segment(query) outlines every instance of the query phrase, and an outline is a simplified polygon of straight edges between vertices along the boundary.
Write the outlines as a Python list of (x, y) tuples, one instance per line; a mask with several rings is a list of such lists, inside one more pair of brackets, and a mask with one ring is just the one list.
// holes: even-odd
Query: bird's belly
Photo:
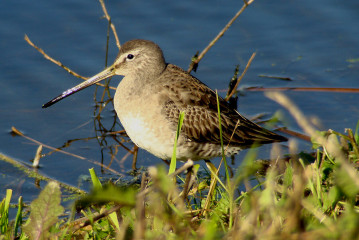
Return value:
[[(170, 159), (173, 153), (174, 141), (176, 132), (166, 128), (166, 124), (160, 124), (161, 120), (158, 119), (154, 121), (149, 120), (146, 116), (147, 122), (142, 114), (126, 114), (126, 117), (119, 115), (119, 118), (127, 134), (134, 143), (139, 147), (162, 159)], [(210, 144), (212, 143), (197, 143), (185, 140), (180, 137), (177, 147), (176, 156), (178, 160), (185, 161), (189, 159), (195, 160), (208, 159), (221, 155), (221, 150), (220, 145)], [(230, 148), (226, 151), (226, 155), (230, 155), (234, 154), (240, 150), (240, 148)], [(153, 123), (151, 126), (149, 122)]]
[[(165, 131), (164, 126), (160, 126), (158, 122), (149, 120), (146, 121), (140, 114), (126, 114), (126, 116), (118, 116), (126, 132), (132, 141), (139, 147), (147, 151), (160, 158), (165, 159), (169, 159), (172, 154), (175, 134), (170, 131)], [(153, 123), (151, 126), (149, 122)]]

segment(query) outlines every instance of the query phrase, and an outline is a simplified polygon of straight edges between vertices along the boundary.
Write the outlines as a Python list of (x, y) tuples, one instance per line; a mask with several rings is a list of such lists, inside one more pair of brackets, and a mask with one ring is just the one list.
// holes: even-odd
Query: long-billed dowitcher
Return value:
[[(132, 40), (127, 42), (122, 46), (116, 59), (112, 65), (86, 81), (64, 92), (54, 99), (43, 105), (43, 109), (48, 107), (62, 99), (102, 80), (115, 75), (125, 76), (118, 86), (114, 98), (114, 104), (116, 112), (122, 124), (128, 135), (135, 144), (162, 159), (171, 159), (177, 127), (179, 112), (184, 111), (184, 121), (178, 140), (176, 157), (180, 160), (190, 160), (208, 159), (221, 155), (221, 148), (216, 93), (199, 80), (182, 69), (174, 65), (166, 63), (162, 51), (158, 45), (151, 41), (145, 40)], [(254, 144), (264, 144), (268, 143), (286, 141), (286, 138), (263, 128), (242, 116), (223, 99), (219, 97), (219, 101), (221, 113), (222, 135), (224, 145), (228, 146), (225, 154), (231, 155)]]

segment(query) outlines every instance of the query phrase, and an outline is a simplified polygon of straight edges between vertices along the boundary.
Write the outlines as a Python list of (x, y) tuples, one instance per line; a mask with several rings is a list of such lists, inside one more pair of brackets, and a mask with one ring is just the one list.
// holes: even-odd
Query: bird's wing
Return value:
[[(183, 70), (173, 65), (169, 65), (161, 78), (166, 78), (162, 85), (165, 94), (164, 103), (162, 110), (168, 121), (172, 123), (173, 129), (177, 128), (179, 114), (182, 110), (185, 114), (182, 127), (182, 131), (189, 140), (199, 142), (208, 142), (220, 144), (220, 136), (218, 116), (216, 93), (200, 81)], [(242, 116), (223, 99), (219, 97), (219, 102), (221, 113), (221, 119), (222, 137), (224, 144), (238, 145), (244, 148), (249, 147), (254, 143), (262, 144), (277, 141), (283, 141), (286, 139), (278, 135), (261, 127)], [(169, 74), (165, 74), (167, 70)]]

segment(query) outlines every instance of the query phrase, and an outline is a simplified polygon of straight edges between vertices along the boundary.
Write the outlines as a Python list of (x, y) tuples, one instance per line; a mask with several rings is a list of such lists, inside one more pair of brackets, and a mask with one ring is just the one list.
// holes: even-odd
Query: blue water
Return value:
[[(23, 40), (25, 34), (47, 53), (78, 73), (88, 77), (102, 70), (105, 66), (107, 24), (98, 1), (80, 1), (1, 1), (0, 6), (0, 86), (2, 91), (0, 97), (0, 152), (23, 162), (30, 163), (38, 146), (23, 138), (10, 136), (10, 128), (14, 126), (28, 136), (50, 146), (61, 147), (69, 140), (96, 137), (94, 115), (94, 87), (85, 90), (45, 110), (41, 108), (43, 104), (63, 91), (77, 84), (79, 80), (47, 60)], [(203, 59), (194, 75), (214, 89), (225, 90), (237, 64), (243, 69), (252, 52), (258, 53), (240, 86), (287, 87), (348, 87), (359, 88), (359, 62), (350, 60), (359, 58), (359, 13), (359, 2), (355, 0), (340, 1), (330, 0), (308, 1), (289, 1), (282, 0), (274, 2), (254, 1)], [(204, 48), (242, 6), (242, 1), (151, 1), (106, 1), (108, 10), (116, 27), (121, 43), (136, 37), (156, 41), (163, 50), (167, 61), (187, 69), (193, 55)], [(359, 118), (359, 94), (349, 93), (307, 92), (285, 92), (307, 116), (320, 118), (322, 129), (333, 129), (342, 133), (346, 127), (354, 128)], [(101, 177), (111, 175), (91, 162), (57, 153), (42, 158), (40, 172), (57, 180), (89, 189), (81, 176), (88, 175), (88, 169), (94, 167)], [(31, 201), (40, 191), (32, 179), (10, 165), (0, 161), (0, 197), (4, 196), (6, 187), (14, 189), (14, 197), (23, 196), (25, 201)], [(239, 99), (239, 111), (249, 117), (261, 113), (272, 114), (278, 110), (282, 110), (287, 128), (298, 131), (302, 131), (285, 109), (265, 97), (263, 92), (246, 92)], [(111, 159), (110, 150), (100, 145), (96, 139), (75, 141), (64, 150), (107, 165)], [(119, 148), (111, 167), (129, 178), (127, 173), (131, 168), (131, 155), (126, 161), (121, 161), (127, 152), (123, 148)], [(161, 164), (162, 161), (143, 151), (139, 151), (137, 167)], [(110, 107), (101, 117), (107, 128), (111, 127), (115, 114)], [(109, 60), (113, 62), (118, 50), (111, 34)], [(287, 77), (294, 81), (285, 81), (260, 77), (260, 74)], [(261, 148), (261, 154), (264, 158), (269, 157), (270, 146)], [(310, 144), (301, 142), (299, 150), (310, 151)], [(110, 84), (115, 87), (120, 78), (115, 78)], [(121, 130), (121, 125), (116, 125), (115, 130)], [(125, 143), (127, 147), (132, 147), (131, 143)], [(115, 144), (110, 139), (108, 145)]]

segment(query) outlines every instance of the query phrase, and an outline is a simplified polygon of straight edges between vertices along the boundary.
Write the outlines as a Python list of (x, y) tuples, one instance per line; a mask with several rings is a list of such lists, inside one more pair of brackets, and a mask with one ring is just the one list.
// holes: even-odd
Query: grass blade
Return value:
[(23, 203), (22, 196), (20, 196), (18, 200), (18, 209), (15, 220), (14, 231), (14, 237), (18, 236), (17, 235), (18, 229), (19, 227), (22, 223), (22, 219)]
[(183, 124), (184, 118), (185, 113), (184, 112), (180, 112), (178, 122), (176, 136), (174, 143), (173, 152), (170, 165), (169, 172), (168, 174), (170, 175), (171, 174), (175, 171), (176, 167), (176, 157), (177, 143), (180, 132)]
[(90, 174), (94, 189), (97, 190), (102, 189), (102, 185), (95, 172), (93, 168), (92, 168), (90, 169), (89, 170)]
[(4, 234), (5, 232), (6, 234), (9, 225), (9, 221), (8, 217), (9, 213), (9, 207), (12, 194), (12, 190), (11, 189), (7, 189), (6, 191), (6, 195), (2, 202), (0, 204), (0, 233)]

